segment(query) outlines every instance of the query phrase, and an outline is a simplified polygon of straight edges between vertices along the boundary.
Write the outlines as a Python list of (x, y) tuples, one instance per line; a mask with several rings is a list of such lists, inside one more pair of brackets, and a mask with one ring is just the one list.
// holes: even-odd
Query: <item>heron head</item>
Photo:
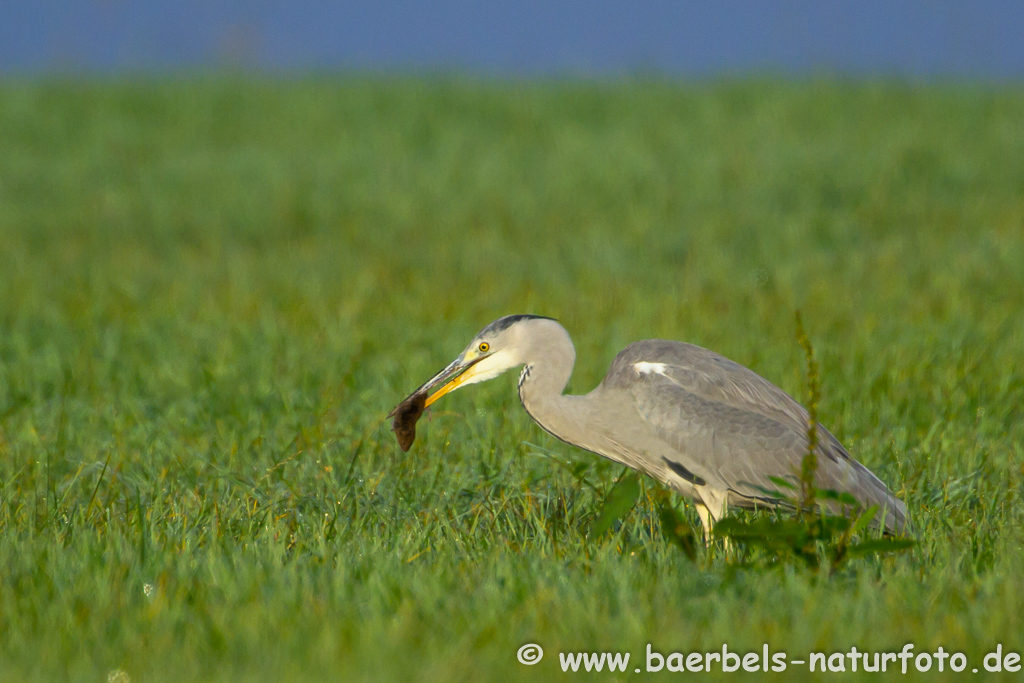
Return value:
[(528, 330), (535, 321), (549, 321), (553, 319), (530, 315), (509, 315), (494, 321), (478, 333), (462, 353), (450, 364), (418, 389), (413, 395), (435, 391), (426, 398), (425, 406), (429, 406), (444, 395), (462, 386), (478, 383), (494, 378), (506, 371), (525, 363), (524, 353), (527, 347), (529, 335)]

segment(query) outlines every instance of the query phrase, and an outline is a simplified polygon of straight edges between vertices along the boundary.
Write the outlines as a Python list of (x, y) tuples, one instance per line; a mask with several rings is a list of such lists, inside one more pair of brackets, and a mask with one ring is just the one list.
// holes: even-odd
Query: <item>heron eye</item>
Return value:
[(490, 347), (488, 343), (486, 342), (481, 342), (478, 347), (479, 351), (482, 352), (486, 352), (488, 351)]

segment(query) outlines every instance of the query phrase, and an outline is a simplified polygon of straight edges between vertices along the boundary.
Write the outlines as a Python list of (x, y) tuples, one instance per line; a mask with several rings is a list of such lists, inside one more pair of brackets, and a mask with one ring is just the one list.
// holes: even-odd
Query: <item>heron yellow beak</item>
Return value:
[(433, 394), (427, 397), (425, 403), (425, 407), (428, 407), (446, 394), (455, 389), (463, 383), (467, 377), (466, 373), (456, 377)]
[(471, 369), (475, 364), (487, 357), (487, 354), (481, 354), (474, 350), (471, 350), (454, 361), (415, 391), (412, 395), (428, 393), (435, 387), (441, 387), (426, 399), (424, 407), (429, 406), (446, 394), (460, 386), (474, 375)]

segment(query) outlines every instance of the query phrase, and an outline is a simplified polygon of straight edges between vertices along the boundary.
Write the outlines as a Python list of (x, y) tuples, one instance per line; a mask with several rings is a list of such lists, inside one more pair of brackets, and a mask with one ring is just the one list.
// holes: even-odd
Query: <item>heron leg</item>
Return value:
[[(728, 495), (726, 492), (719, 492), (703, 487), (698, 490), (700, 498), (696, 503), (697, 511), (703, 526), (706, 546), (710, 546), (714, 523), (726, 515)], [(725, 538), (724, 546), (727, 553), (731, 550), (730, 538)]]
[(702, 502), (696, 501), (695, 505), (698, 515), (702, 524), (704, 537), (705, 546), (710, 548), (711, 542), (711, 537), (714, 521), (712, 516), (707, 506)]

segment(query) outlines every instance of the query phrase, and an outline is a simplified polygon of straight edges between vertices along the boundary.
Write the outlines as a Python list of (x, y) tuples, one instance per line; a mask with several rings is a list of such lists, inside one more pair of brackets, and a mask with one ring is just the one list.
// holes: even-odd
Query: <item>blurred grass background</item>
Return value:
[[(193, 78), (126, 82), (5, 81), (0, 94), (0, 680), (104, 680), (114, 671), (136, 680), (495, 680), (560, 677), (559, 650), (675, 651), (771, 648), (790, 652), (945, 648), (965, 651), (975, 665), (997, 643), (1020, 652), (1024, 590), (1021, 580), (1024, 374), (1024, 89), (850, 82), (498, 82), (400, 78), (287, 81)], [(620, 468), (556, 441), (536, 427), (517, 403), (512, 376), (456, 394), (437, 406), (408, 455), (399, 451), (383, 417), (399, 399), (451, 359), (480, 327), (502, 314), (528, 312), (558, 317), (574, 337), (579, 358), (570, 390), (589, 391), (625, 343), (657, 336), (715, 348), (801, 397), (802, 360), (792, 317), (799, 307), (822, 364), (822, 422), (906, 500), (920, 536), (917, 551), (895, 560), (861, 562), (831, 581), (791, 571), (731, 576), (717, 553), (695, 567), (661, 539), (653, 506), (644, 503), (603, 543), (585, 542), (585, 529)], [(525, 641), (544, 645), (546, 660), (527, 669), (514, 656)]]

